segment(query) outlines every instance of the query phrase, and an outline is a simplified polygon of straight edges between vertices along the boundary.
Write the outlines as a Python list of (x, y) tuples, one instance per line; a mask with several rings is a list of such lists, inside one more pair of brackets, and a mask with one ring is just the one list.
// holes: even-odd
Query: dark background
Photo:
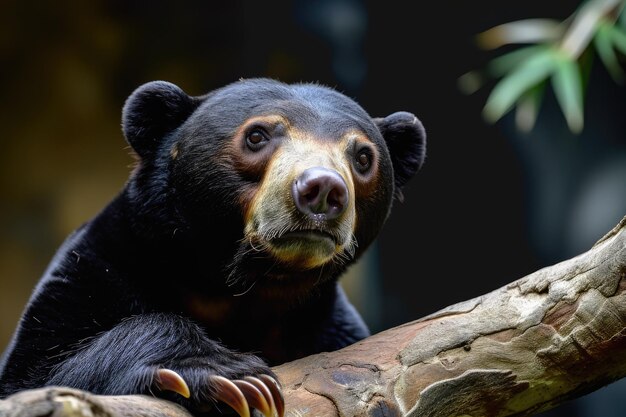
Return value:
[[(361, 264), (353, 267), (344, 284), (374, 332), (429, 314), (448, 305), (489, 292), (538, 269), (582, 253), (626, 215), (626, 182), (625, 91), (608, 77), (600, 64), (593, 67), (586, 103), (586, 125), (582, 135), (571, 135), (552, 97), (548, 94), (536, 128), (527, 134), (517, 132), (510, 116), (491, 126), (480, 117), (488, 88), (467, 97), (457, 88), (457, 78), (465, 72), (482, 67), (493, 54), (479, 50), (473, 36), (493, 26), (521, 18), (548, 17), (564, 20), (579, 5), (578, 1), (471, 2), (461, 1), (418, 2), (341, 0), (276, 2), (240, 1), (219, 2), (117, 1), (42, 1), (37, 3), (4, 1), (0, 8), (0, 350), (8, 341), (25, 302), (52, 255), (67, 234), (95, 214), (124, 185), (132, 160), (120, 129), (120, 114), (125, 98), (142, 83), (157, 79), (172, 81), (194, 96), (243, 77), (268, 76), (288, 82), (315, 81), (332, 86), (356, 99), (373, 117), (401, 110), (413, 112), (423, 121), (428, 133), (428, 157), (422, 170), (405, 189), (405, 202), (396, 204), (384, 231)], [(552, 416), (623, 416), (626, 406), (618, 400), (626, 389), (619, 383), (545, 414)]]

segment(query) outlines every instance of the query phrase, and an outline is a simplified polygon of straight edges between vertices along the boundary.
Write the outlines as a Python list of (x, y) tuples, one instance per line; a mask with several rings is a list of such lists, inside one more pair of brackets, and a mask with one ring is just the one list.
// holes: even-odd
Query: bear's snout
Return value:
[(327, 168), (319, 167), (308, 168), (294, 180), (292, 188), (292, 194), (295, 205), (300, 212), (315, 220), (329, 220), (337, 218), (344, 212), (349, 202), (349, 193), (347, 185), (341, 175), (335, 171)]

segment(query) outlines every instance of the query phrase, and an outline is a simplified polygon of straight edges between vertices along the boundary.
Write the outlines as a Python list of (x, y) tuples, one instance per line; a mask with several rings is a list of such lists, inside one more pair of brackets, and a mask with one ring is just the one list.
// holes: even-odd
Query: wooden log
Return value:
[[(322, 353), (281, 365), (274, 369), (283, 385), (288, 417), (348, 416), (371, 417), (394, 416), (425, 417), (454, 416), (524, 416), (534, 414), (602, 387), (626, 375), (626, 218), (584, 254), (538, 271), (490, 293), (446, 308), (427, 317), (384, 331), (336, 352)], [(165, 401), (144, 396), (106, 397), (63, 388), (53, 387), (19, 393), (0, 402), (0, 417), (64, 416), (157, 417), (188, 417), (186, 410)]]

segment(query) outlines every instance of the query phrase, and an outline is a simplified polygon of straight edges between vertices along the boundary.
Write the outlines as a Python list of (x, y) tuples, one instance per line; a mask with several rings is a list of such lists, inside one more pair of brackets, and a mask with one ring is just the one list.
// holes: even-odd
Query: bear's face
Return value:
[[(238, 81), (201, 97), (190, 97), (174, 85), (162, 82), (151, 83), (139, 88), (128, 100), (124, 112), (124, 131), (129, 142), (141, 160), (135, 179), (151, 185), (150, 196), (154, 204), (168, 206), (154, 209), (159, 213), (173, 213), (167, 221), (197, 237), (225, 239), (224, 246), (234, 248), (229, 261), (225, 260), (230, 281), (258, 280), (260, 275), (274, 281), (283, 281), (297, 273), (301, 281), (334, 277), (362, 253), (377, 235), (389, 213), (394, 195), (401, 196), (400, 187), (419, 169), (425, 155), (425, 135), (421, 123), (410, 113), (400, 112), (381, 119), (373, 119), (353, 100), (329, 88), (311, 84), (287, 85), (267, 78)], [(156, 199), (151, 195), (156, 191), (168, 196)]]

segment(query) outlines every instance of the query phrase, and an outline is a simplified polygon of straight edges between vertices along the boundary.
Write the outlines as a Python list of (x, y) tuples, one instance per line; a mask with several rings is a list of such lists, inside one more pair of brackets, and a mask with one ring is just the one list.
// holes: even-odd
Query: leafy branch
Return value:
[(615, 82), (623, 85), (626, 75), (620, 64), (620, 56), (626, 56), (626, 13), (623, 13), (626, 0), (587, 0), (582, 3), (573, 14), (562, 22), (550, 19), (527, 19), (506, 23), (492, 28), (478, 35), (477, 40), (480, 47), (490, 50), (513, 44), (526, 44), (489, 61), (485, 70), (468, 72), (459, 78), (459, 88), (470, 95), (483, 86), (489, 78), (499, 79), (489, 95), (482, 114), (488, 122), (494, 123), (514, 108), (516, 109), (516, 125), (520, 130), (527, 131), (533, 129), (546, 87), (550, 82), (570, 130), (574, 133), (580, 133), (584, 125), (584, 90), (587, 85), (593, 56), (597, 55)]

